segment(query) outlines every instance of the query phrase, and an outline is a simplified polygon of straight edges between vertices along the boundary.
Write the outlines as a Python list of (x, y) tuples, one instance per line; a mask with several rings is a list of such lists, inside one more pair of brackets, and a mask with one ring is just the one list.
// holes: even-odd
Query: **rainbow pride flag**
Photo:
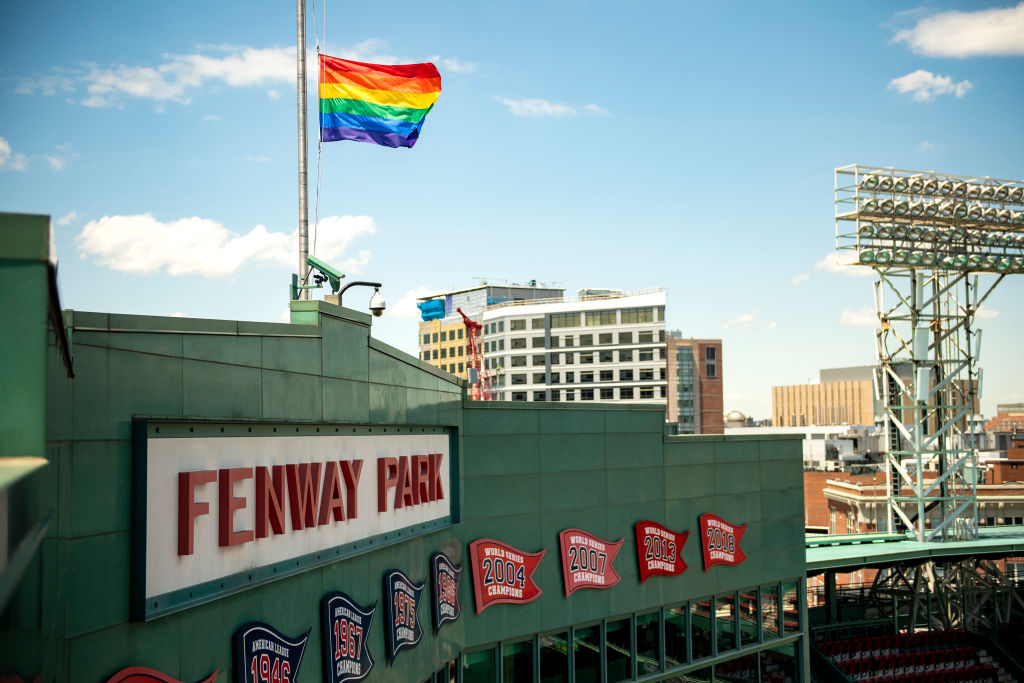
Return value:
[(400, 65), (383, 65), (364, 63), (320, 55), (320, 141), (353, 140), (391, 147), (412, 147), (417, 141), (425, 117), (436, 101), (441, 91), (441, 79), (437, 68), (431, 63)]

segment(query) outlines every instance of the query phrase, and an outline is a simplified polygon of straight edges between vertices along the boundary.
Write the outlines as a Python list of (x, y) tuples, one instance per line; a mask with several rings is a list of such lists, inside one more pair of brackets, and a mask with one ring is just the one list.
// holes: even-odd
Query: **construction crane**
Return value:
[(466, 330), (468, 352), (467, 367), (467, 374), (470, 387), (470, 399), (475, 400), (491, 400), (490, 374), (484, 366), (482, 349), (480, 339), (482, 324), (472, 320), (458, 307), (457, 312), (462, 316)]

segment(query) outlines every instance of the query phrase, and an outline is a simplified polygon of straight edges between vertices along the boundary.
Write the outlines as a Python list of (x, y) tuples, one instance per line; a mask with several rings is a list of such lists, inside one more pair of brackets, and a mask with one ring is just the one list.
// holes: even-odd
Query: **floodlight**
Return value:
[(875, 262), (881, 264), (888, 264), (892, 259), (890, 252), (879, 250), (875, 255)]
[(927, 267), (935, 265), (937, 261), (937, 255), (933, 252), (927, 252), (922, 255), (922, 265)]
[(1008, 195), (1010, 200), (1016, 202), (1020, 202), (1024, 196), (1024, 187), (1015, 187), (1010, 190)]
[(932, 178), (926, 181), (923, 188), (923, 192), (926, 194), (935, 194), (938, 192), (939, 184), (938, 179)]
[(972, 254), (966, 258), (966, 263), (975, 269), (981, 265), (983, 258), (980, 254)]
[(998, 212), (997, 218), (997, 222), (1001, 224), (1006, 224), (1010, 222), (1011, 217), (1011, 213), (1007, 208)]
[(907, 257), (906, 261), (908, 265), (912, 266), (916, 266), (920, 264), (922, 260), (922, 254), (917, 252), (911, 252)]
[(936, 232), (933, 228), (929, 227), (923, 229), (916, 226), (911, 230), (916, 229), (921, 231), (920, 239), (928, 241), (935, 241)]
[(891, 190), (893, 185), (893, 180), (891, 176), (883, 176), (879, 178), (877, 187), (878, 191), (887, 192)]
[(910, 207), (909, 202), (905, 201), (900, 201), (895, 204), (894, 211), (895, 214), (901, 216), (905, 215), (910, 212)]
[(954, 267), (960, 269), (964, 268), (967, 264), (968, 260), (967, 256), (963, 254), (959, 254), (954, 257), (953, 262)]
[(874, 228), (873, 224), (869, 223), (863, 223), (858, 232), (859, 236), (865, 238), (871, 238), (874, 234)]
[(971, 220), (976, 220), (980, 219), (983, 213), (983, 207), (979, 204), (974, 204), (970, 206), (967, 212), (967, 217)]
[(996, 261), (995, 268), (998, 272), (1005, 272), (1011, 268), (1012, 264), (1011, 260), (1007, 258), (1001, 258)]
[(949, 196), (953, 192), (954, 184), (952, 181), (947, 180), (939, 184), (938, 193), (941, 196)]
[(966, 237), (968, 243), (977, 246), (981, 241), (981, 234), (973, 231), (968, 231)]
[(897, 263), (906, 263), (908, 258), (908, 252), (905, 250), (897, 250), (893, 252), (893, 261)]
[(859, 257), (860, 262), (865, 263), (874, 263), (874, 252), (871, 250), (865, 250), (860, 252)]
[(983, 211), (983, 217), (986, 222), (995, 222), (998, 214), (998, 210), (994, 208), (988, 208)]
[(968, 214), (968, 209), (967, 204), (959, 203), (954, 206), (953, 214), (955, 218), (962, 219), (966, 218)]
[(866, 213), (877, 213), (878, 209), (878, 201), (874, 199), (870, 199), (864, 203), (862, 207), (862, 211)]
[(968, 184), (965, 182), (961, 182), (954, 185), (953, 192), (953, 197), (960, 199), (966, 197), (968, 190)]
[(936, 238), (937, 241), (942, 244), (947, 244), (951, 241), (952, 237), (951, 231), (947, 230), (942, 230), (937, 233)]
[(993, 199), (996, 193), (997, 188), (991, 185), (987, 185), (983, 187), (980, 193), (979, 198), (983, 200), (989, 200)]
[(908, 178), (901, 176), (896, 178), (893, 187), (893, 191), (897, 193), (903, 193), (907, 190), (909, 182)]
[(861, 187), (867, 190), (871, 190), (875, 189), (878, 185), (878, 176), (874, 175), (867, 175), (861, 183)]
[(952, 217), (954, 211), (956, 206), (954, 202), (943, 202), (939, 207), (939, 214), (941, 217), (948, 218)]
[(892, 214), (894, 208), (894, 204), (893, 200), (889, 199), (885, 199), (879, 203), (878, 211), (883, 214), (888, 215)]
[(958, 242), (964, 238), (966, 233), (965, 229), (961, 227), (955, 227), (951, 232), (951, 239)]
[(923, 237), (925, 230), (919, 226), (914, 225), (910, 227), (907, 231), (907, 238), (913, 241), (918, 241)]
[(991, 255), (987, 255), (983, 257), (981, 264), (985, 269), (990, 270), (994, 268), (996, 262), (996, 258)]
[(923, 215), (925, 208), (925, 203), (919, 201), (911, 205), (909, 212), (911, 216), (916, 217)]
[(890, 225), (879, 225), (877, 232), (877, 237), (881, 239), (890, 239), (893, 234), (893, 227)]
[(939, 207), (937, 203), (932, 202), (924, 205), (924, 215), (929, 218), (934, 217), (937, 215)]
[(897, 240), (906, 240), (908, 233), (906, 225), (898, 225), (893, 226), (893, 238)]
[(920, 193), (923, 189), (925, 183), (923, 177), (916, 175), (910, 178), (908, 188), (910, 192), (915, 194)]
[(1024, 258), (1018, 257), (1013, 259), (1012, 264), (1014, 270), (1024, 270)]
[(1012, 188), (1008, 185), (1002, 185), (997, 188), (994, 193), (994, 198), (998, 201), (1002, 201), (1006, 199), (1011, 193)]
[(975, 184), (970, 184), (967, 190), (966, 197), (970, 199), (974, 200), (979, 198), (983, 190), (983, 186)]
[(1010, 222), (1015, 225), (1024, 225), (1024, 211), (1019, 211), (1014, 214)]

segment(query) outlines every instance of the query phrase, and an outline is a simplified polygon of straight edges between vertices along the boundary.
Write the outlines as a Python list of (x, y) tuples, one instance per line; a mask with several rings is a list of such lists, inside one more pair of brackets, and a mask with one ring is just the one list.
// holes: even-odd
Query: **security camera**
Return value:
[(383, 314), (386, 307), (385, 301), (379, 292), (379, 289), (376, 289), (370, 301), (369, 306), (371, 312), (374, 317), (381, 317)]
[[(319, 271), (329, 282), (331, 287), (332, 293), (337, 293), (340, 287), (340, 280), (346, 276), (340, 271), (314, 256), (308, 255), (306, 258), (306, 264)], [(321, 278), (314, 278), (321, 282)]]

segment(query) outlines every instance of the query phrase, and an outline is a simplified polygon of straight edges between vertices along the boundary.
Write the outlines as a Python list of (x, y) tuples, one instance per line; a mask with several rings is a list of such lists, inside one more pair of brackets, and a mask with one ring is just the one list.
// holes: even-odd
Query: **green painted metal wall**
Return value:
[[(103, 681), (124, 666), (149, 666), (190, 683), (220, 668), (222, 681), (233, 680), (231, 637), (248, 620), (266, 621), (289, 636), (313, 629), (297, 681), (322, 681), (319, 602), (326, 592), (340, 589), (364, 604), (381, 601), (381, 579), (386, 570), (398, 567), (416, 581), (429, 577), (429, 556), (439, 549), (465, 562), (468, 542), (486, 535), (528, 551), (549, 549), (535, 577), (545, 594), (528, 606), (497, 605), (476, 616), (468, 567), (461, 583), (462, 618), (433, 635), (427, 605), (422, 605), (423, 642), (388, 666), (384, 651), (383, 610), (379, 608), (369, 639), (375, 664), (373, 681), (420, 681), (465, 648), (706, 595), (801, 576), (804, 568), (800, 441), (662, 436), (664, 412), (653, 408), (469, 403), (458, 380), (369, 337), (369, 316), (319, 302), (314, 325), (283, 325), (74, 312), (70, 315), (77, 378), (69, 381), (61, 372), (56, 348), (49, 346), (45, 416), (49, 467), (18, 485), (25, 514), (36, 515), (53, 508), (56, 521), (0, 624), (0, 673), (52, 681)], [(440, 531), (248, 590), (145, 623), (129, 622), (131, 472), (131, 424), (136, 418), (318, 424), (442, 425), (455, 429), (460, 470), (459, 523)], [(703, 511), (749, 525), (742, 546), (749, 559), (741, 566), (702, 569), (696, 532), (683, 550), (689, 569), (681, 576), (638, 582), (632, 524), (648, 517), (673, 528), (694, 530)], [(563, 594), (556, 533), (577, 526), (609, 540), (627, 538), (615, 565), (623, 580), (609, 591), (581, 590), (568, 599)]]

